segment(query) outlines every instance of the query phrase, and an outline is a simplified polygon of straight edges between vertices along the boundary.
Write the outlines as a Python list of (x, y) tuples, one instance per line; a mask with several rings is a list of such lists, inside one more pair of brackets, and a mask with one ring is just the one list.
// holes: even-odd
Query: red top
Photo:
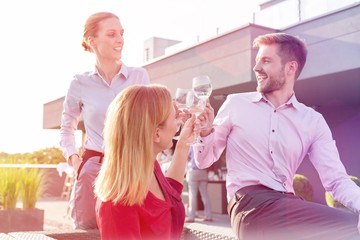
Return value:
[(111, 239), (180, 239), (184, 223), (185, 215), (185, 210), (181, 198), (181, 193), (183, 188), (182, 184), (170, 178), (166, 178), (162, 172), (158, 162), (155, 160), (154, 172), (165, 197), (165, 201), (159, 199), (150, 192), (147, 195), (143, 205), (126, 206), (119, 204), (113, 205), (111, 201), (105, 202), (98, 202), (96, 212), (98, 226), (102, 240)]

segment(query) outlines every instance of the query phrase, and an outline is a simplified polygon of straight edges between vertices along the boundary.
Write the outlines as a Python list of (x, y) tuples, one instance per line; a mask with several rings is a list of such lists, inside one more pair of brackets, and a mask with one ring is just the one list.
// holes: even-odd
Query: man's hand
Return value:
[(209, 135), (209, 134), (213, 132), (214, 111), (214, 110), (210, 104), (209, 100), (207, 100), (205, 110), (200, 114), (199, 119), (201, 122), (200, 126), (201, 125), (204, 126), (208, 126), (201, 130), (200, 135), (201, 137), (205, 137)]

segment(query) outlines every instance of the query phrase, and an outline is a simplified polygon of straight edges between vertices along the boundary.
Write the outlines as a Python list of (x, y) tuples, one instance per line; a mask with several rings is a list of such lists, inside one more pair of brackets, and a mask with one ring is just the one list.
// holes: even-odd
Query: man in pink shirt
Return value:
[[(307, 50), (304, 42), (296, 37), (283, 33), (274, 33), (257, 37), (254, 41), (254, 47), (258, 48), (256, 63), (253, 69), (257, 78), (257, 92), (242, 93), (229, 95), (219, 110), (215, 120), (213, 108), (209, 104), (203, 116), (214, 123), (212, 129), (206, 129), (201, 132), (202, 140), (205, 146), (194, 148), (196, 163), (201, 168), (207, 168), (217, 161), (226, 146), (227, 182), (228, 212), (231, 218), (232, 227), (239, 239), (347, 239), (360, 239), (357, 227), (360, 210), (360, 189), (349, 177), (340, 159), (336, 145), (326, 121), (321, 114), (297, 101), (294, 91), (294, 85), (306, 62)], [(348, 212), (304, 200), (294, 194), (293, 177), (302, 161), (307, 155), (318, 172), (324, 188), (336, 199), (353, 212)]]

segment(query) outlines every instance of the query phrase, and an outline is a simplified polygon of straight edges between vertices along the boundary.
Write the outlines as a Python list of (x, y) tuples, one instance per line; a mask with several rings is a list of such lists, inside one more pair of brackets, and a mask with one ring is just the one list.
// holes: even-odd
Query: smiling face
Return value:
[(277, 53), (277, 44), (272, 44), (270, 45), (262, 45), (259, 49), (256, 58), (256, 63), (253, 69), (255, 73), (257, 80), (257, 91), (265, 94), (270, 93), (274, 91), (281, 90), (286, 83), (285, 66), (282, 62), (281, 57)]
[(103, 20), (98, 23), (98, 30), (95, 36), (89, 36), (88, 41), (93, 51), (96, 55), (98, 59), (109, 60), (113, 60), (117, 61), (121, 59), (122, 55), (122, 50), (124, 42), (123, 33), (124, 35), (124, 30), (119, 20), (114, 17), (110, 17), (112, 18), (107, 18)]

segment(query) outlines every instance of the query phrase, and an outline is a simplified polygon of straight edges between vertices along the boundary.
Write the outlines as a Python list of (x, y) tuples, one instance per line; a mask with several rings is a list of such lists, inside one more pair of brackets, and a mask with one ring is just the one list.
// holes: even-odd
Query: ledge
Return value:
[(227, 227), (211, 225), (211, 223), (207, 225), (198, 223), (192, 223), (184, 226), (182, 237), (182, 239), (187, 240), (195, 240), (199, 239), (214, 240), (237, 240), (237, 238), (230, 227)]
[[(43, 231), (17, 232), (4, 233), (0, 233), (0, 239), (3, 240), (26, 239), (27, 240), (75, 240), (101, 240), (100, 235), (97, 229), (91, 230), (65, 230)], [(231, 228), (214, 226), (210, 224), (206, 225), (198, 223), (193, 223), (187, 224), (184, 227), (181, 239), (184, 240), (196, 240), (200, 239), (213, 240), (237, 240), (236, 236), (232, 233)]]
[(96, 229), (92, 229), (94, 230), (65, 230), (43, 231), (20, 232), (11, 232), (6, 234), (2, 233), (0, 233), (0, 239), (5, 240), (21, 239), (34, 240), (54, 240), (52, 239), (61, 240), (82, 240), (80, 239), (89, 240), (101, 240), (100, 235), (98, 230)]

